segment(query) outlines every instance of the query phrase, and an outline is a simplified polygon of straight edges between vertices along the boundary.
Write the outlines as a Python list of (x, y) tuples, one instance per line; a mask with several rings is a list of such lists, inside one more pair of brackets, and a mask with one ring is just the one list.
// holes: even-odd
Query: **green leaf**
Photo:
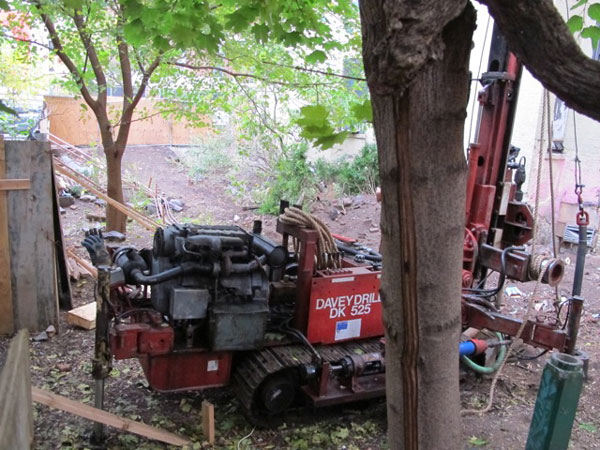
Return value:
[(6, 0), (0, 0), (0, 9), (4, 10), (8, 10), (10, 9), (8, 4)]
[(302, 34), (296, 31), (288, 33), (284, 33), (282, 37), (282, 41), (285, 45), (290, 46), (295, 46), (300, 43), (301, 43), (303, 36)]
[(240, 32), (249, 27), (250, 20), (239, 10), (225, 16), (227, 20), (226, 26), (235, 32)]
[(251, 30), (255, 37), (257, 41), (261, 42), (262, 43), (267, 42), (269, 34), (269, 28), (267, 25), (261, 24), (257, 24), (253, 26)]
[(17, 112), (11, 108), (6, 105), (0, 100), (0, 112), (2, 112), (10, 114), (16, 116), (18, 116)]
[(470, 445), (479, 446), (484, 446), (488, 444), (488, 443), (485, 439), (474, 436), (472, 436), (468, 441)]
[(588, 16), (592, 19), (598, 22), (600, 22), (600, 3), (595, 3), (591, 5), (590, 5), (588, 9)]
[(364, 101), (366, 102), (353, 105), (351, 109), (355, 117), (358, 121), (362, 121), (373, 122), (373, 116), (372, 107), (370, 99)]
[(581, 33), (581, 37), (586, 38), (590, 38), (592, 41), (592, 46), (595, 50), (596, 49), (600, 40), (600, 27), (596, 26), (589, 26), (582, 29)]
[(314, 64), (321, 63), (325, 62), (325, 61), (327, 57), (325, 53), (325, 52), (319, 50), (315, 50), (305, 58), (305, 61), (309, 64)]
[(581, 30), (583, 26), (583, 19), (581, 16), (577, 15), (573, 15), (567, 22), (566, 24), (569, 29), (571, 33), (574, 33)]
[(593, 433), (597, 432), (598, 429), (597, 426), (591, 423), (580, 423), (579, 425), (579, 429), (581, 429), (591, 433)]
[(84, 1), (82, 0), (64, 0), (64, 4), (66, 8), (71, 9), (77, 10), (81, 10), (83, 6)]
[(305, 106), (300, 109), (300, 112), (303, 117), (297, 121), (300, 126), (307, 126), (322, 127), (326, 125), (329, 112), (324, 106), (320, 105), (308, 105), (310, 106)]
[(124, 30), (124, 38), (132, 45), (139, 45), (144, 43), (147, 39), (146, 33), (142, 21), (139, 19), (135, 19), (125, 25)]
[(573, 5), (570, 9), (573, 10), (578, 8), (584, 4), (588, 2), (588, 0), (579, 0), (578, 2)]
[(344, 142), (347, 137), (349, 133), (348, 131), (343, 131), (341, 132), (322, 137), (316, 140), (315, 144), (323, 150), (325, 150), (332, 147), (336, 144), (340, 144)]

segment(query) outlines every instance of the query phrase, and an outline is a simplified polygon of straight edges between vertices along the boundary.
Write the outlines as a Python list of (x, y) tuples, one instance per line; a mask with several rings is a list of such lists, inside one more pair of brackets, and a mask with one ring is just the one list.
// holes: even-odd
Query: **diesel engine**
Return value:
[(284, 249), (271, 243), (262, 236), (255, 236), (236, 226), (173, 225), (166, 228), (159, 228), (154, 235), (153, 248), (140, 251), (130, 248), (121, 248), (114, 255), (114, 263), (123, 270), (126, 284), (136, 286), (149, 286), (152, 309), (163, 316), (175, 333), (174, 340), (175, 347), (199, 347), (214, 351), (237, 350), (249, 350), (261, 347), (265, 333), (269, 314), (268, 304), (270, 267), (269, 262), (281, 265), (285, 263), (286, 255)]

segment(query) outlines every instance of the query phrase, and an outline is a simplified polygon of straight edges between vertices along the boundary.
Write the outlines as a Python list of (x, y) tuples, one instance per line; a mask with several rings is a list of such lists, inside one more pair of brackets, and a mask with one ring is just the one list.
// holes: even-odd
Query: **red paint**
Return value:
[(150, 386), (159, 391), (171, 391), (201, 389), (224, 386), (228, 384), (231, 370), (232, 355), (228, 352), (211, 352), (196, 349), (169, 353), (164, 355), (140, 357), (140, 362)]
[(340, 270), (318, 271), (313, 278), (308, 317), (308, 324), (307, 337), (311, 343), (320, 343), (327, 344), (379, 336), (384, 334), (382, 319), (382, 308), (379, 293), (381, 272), (364, 266), (344, 268)]

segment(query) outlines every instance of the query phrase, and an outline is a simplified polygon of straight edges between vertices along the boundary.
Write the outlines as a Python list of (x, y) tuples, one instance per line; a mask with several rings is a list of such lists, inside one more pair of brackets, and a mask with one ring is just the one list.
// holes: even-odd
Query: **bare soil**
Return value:
[[(106, 408), (112, 412), (187, 436), (194, 442), (194, 448), (211, 448), (202, 438), (200, 413), (202, 400), (207, 399), (215, 404), (217, 435), (216, 448), (308, 449), (319, 448), (362, 449), (386, 449), (386, 416), (384, 399), (325, 409), (294, 411), (283, 416), (280, 427), (266, 430), (253, 428), (245, 419), (229, 389), (213, 389), (204, 391), (166, 394), (150, 390), (137, 361), (116, 361), (106, 388)], [(262, 219), (265, 232), (274, 236), (275, 218), (244, 209), (246, 202), (230, 192), (230, 182), (218, 172), (208, 179), (192, 183), (167, 147), (136, 147), (125, 152), (125, 167), (145, 184), (151, 178), (166, 195), (185, 201), (185, 209), (175, 215), (182, 220), (205, 220), (215, 224), (237, 224), (250, 230), (255, 219)], [(547, 354), (533, 361), (512, 361), (506, 365), (498, 384), (493, 408), (488, 414), (463, 417), (464, 448), (524, 449), (541, 374)], [(34, 385), (93, 405), (91, 369), (94, 333), (73, 327), (66, 323), (66, 312), (61, 311), (59, 333), (46, 342), (31, 342), (32, 380)], [(589, 380), (585, 385), (580, 401), (570, 447), (574, 449), (600, 449), (600, 394), (598, 377), (600, 366), (600, 322), (594, 315), (600, 313), (600, 256), (591, 254), (587, 258), (583, 289), (586, 304), (579, 337), (579, 345), (590, 357)], [(356, 238), (374, 248), (379, 248), (379, 224), (380, 206), (373, 195), (362, 195), (344, 200), (324, 196), (314, 204), (313, 211), (327, 223), (333, 232)], [(35, 449), (76, 449), (93, 448), (89, 441), (91, 422), (44, 406), (35, 405)], [(89, 212), (103, 214), (100, 206), (76, 200), (75, 208), (67, 208), (62, 218), (65, 240), (83, 257), (86, 253), (79, 243), (84, 235), (83, 229), (93, 226), (84, 216)], [(482, 408), (487, 401), (491, 379), (471, 373), (464, 375), (461, 384), (462, 408)], [(107, 439), (103, 449), (159, 449), (171, 447), (130, 434), (107, 429)], [(523, 293), (521, 298), (505, 298), (504, 310), (520, 315), (524, 313), (534, 283), (516, 284)], [(72, 283), (74, 306), (93, 301), (94, 280), (87, 278)], [(127, 245), (151, 246), (152, 233), (133, 223), (129, 223)], [(566, 250), (562, 256), (571, 259), (560, 292), (569, 295), (575, 258), (574, 250)], [(0, 363), (5, 356), (8, 339), (0, 338)], [(541, 300), (552, 299), (553, 291), (544, 286), (540, 295)], [(528, 354), (535, 355), (539, 350), (527, 349)]]

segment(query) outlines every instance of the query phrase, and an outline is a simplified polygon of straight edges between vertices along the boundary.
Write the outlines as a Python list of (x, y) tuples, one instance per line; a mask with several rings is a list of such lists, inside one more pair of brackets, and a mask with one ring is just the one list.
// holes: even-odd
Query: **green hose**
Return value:
[[(495, 362), (489, 366), (484, 366), (477, 364), (466, 355), (461, 356), (461, 361), (468, 367), (472, 370), (478, 373), (483, 374), (491, 374), (497, 371), (500, 367), (503, 361), (506, 356), (507, 350), (505, 345), (501, 345)], [(497, 332), (496, 335), (501, 342), (503, 339), (503, 335)]]

